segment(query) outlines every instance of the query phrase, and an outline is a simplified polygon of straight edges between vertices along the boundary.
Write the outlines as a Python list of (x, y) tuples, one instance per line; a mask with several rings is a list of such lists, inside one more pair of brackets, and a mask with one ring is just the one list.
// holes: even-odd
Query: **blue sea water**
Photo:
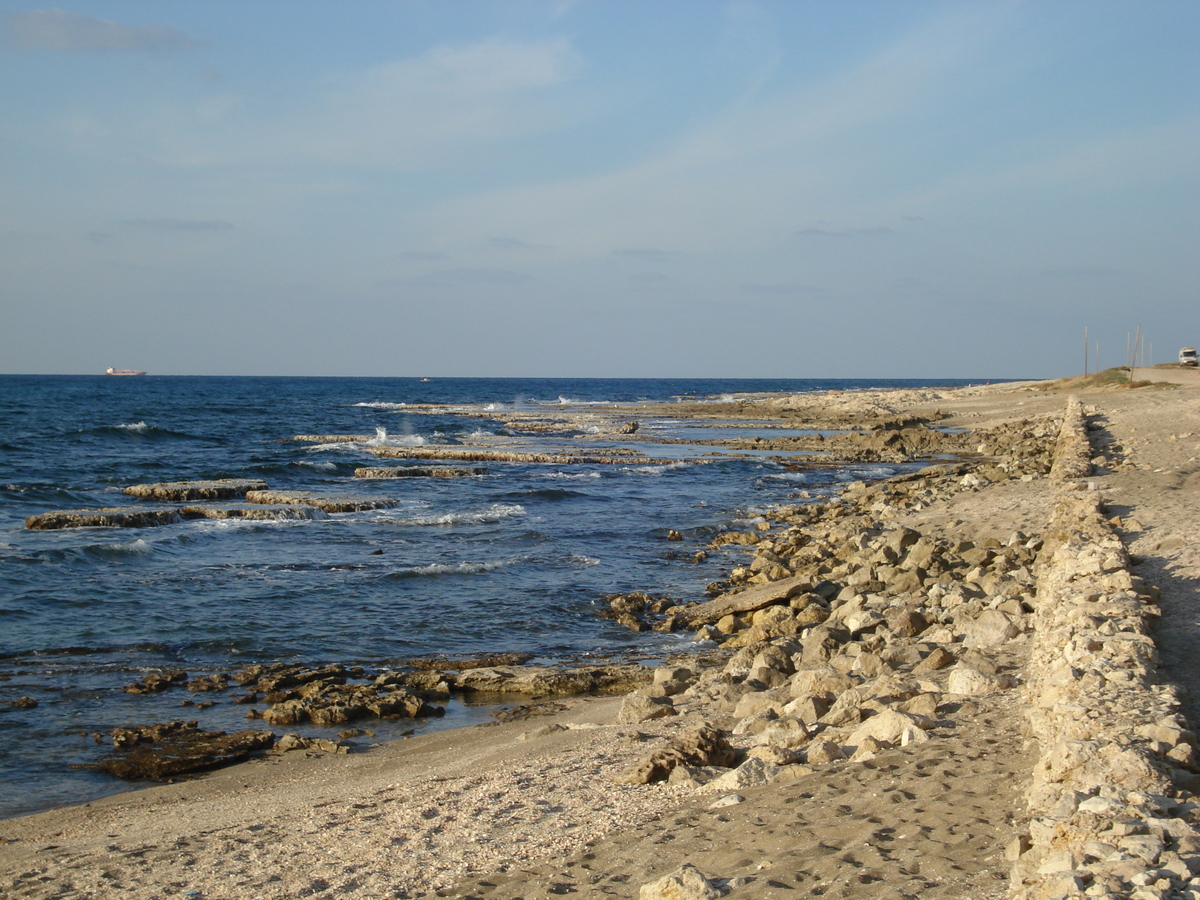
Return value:
[[(236, 730), (254, 725), (225, 695), (188, 695), (218, 702), (206, 711), (181, 706), (181, 692), (134, 697), (121, 689), (150, 672), (182, 668), (192, 677), (277, 661), (393, 668), (414, 657), (520, 651), (546, 662), (661, 656), (680, 645), (685, 636), (631, 633), (597, 615), (606, 594), (640, 590), (684, 600), (703, 599), (706, 583), (721, 580), (739, 557), (717, 554), (698, 564), (691, 557), (713, 534), (739, 525), (803, 491), (821, 497), (848, 479), (886, 477), (894, 468), (862, 465), (797, 471), (766, 454), (721, 454), (706, 446), (628, 444), (673, 461), (668, 465), (488, 464), (485, 476), (448, 479), (355, 480), (355, 467), (388, 463), (369, 454), (369, 445), (454, 444), (507, 433), (488, 412), (701, 399), (718, 404), (735, 393), (959, 385), (963, 381), (639, 379), (484, 379), (0, 376), (0, 818), (88, 800), (132, 786), (85, 768), (109, 748), (93, 736), (133, 724), (195, 718), (206, 728)], [(152, 528), (25, 529), (25, 517), (49, 511), (136, 505), (121, 489), (133, 483), (260, 477), (274, 489), (379, 495), (397, 501), (396, 507), (304, 521), (242, 522), (199, 520)], [(369, 723), (381, 740), (410, 729), (467, 723), (488, 713), (454, 701), (443, 721)], [(640, 420), (642, 434), (698, 439), (714, 433), (661, 414)], [(593, 440), (567, 435), (511, 436), (533, 449), (579, 453), (597, 445)], [(369, 440), (314, 444), (288, 440), (296, 434), (365, 435)], [(11, 702), (27, 695), (38, 707), (16, 709)], [(682, 544), (663, 540), (670, 529), (682, 532)]]

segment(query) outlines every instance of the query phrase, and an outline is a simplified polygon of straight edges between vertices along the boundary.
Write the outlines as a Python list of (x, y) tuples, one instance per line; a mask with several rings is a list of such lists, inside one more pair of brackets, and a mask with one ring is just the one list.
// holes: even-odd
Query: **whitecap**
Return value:
[(317, 461), (299, 460), (292, 464), (301, 467), (308, 468), (324, 472), (336, 472), (338, 468), (336, 464), (326, 461)]
[(391, 402), (376, 401), (372, 402), (362, 402), (353, 404), (354, 407), (388, 410), (393, 409), (404, 409), (408, 408), (408, 404), (400, 402)]
[(145, 434), (152, 430), (153, 426), (148, 425), (144, 420), (139, 422), (122, 424), (115, 426), (119, 429), (130, 433)]
[(403, 525), (426, 526), (493, 524), (509, 518), (526, 515), (524, 507), (518, 504), (494, 504), (486, 509), (469, 511), (459, 511), (437, 514), (397, 517), (387, 517), (387, 521), (395, 522)]

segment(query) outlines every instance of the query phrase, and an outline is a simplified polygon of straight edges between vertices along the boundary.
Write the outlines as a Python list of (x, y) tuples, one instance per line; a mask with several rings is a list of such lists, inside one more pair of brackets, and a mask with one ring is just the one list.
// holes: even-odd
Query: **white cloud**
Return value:
[(100, 19), (59, 9), (15, 11), (6, 16), (6, 36), (9, 43), (25, 49), (41, 49), (62, 52), (83, 52), (139, 50), (177, 50), (193, 46), (199, 43), (183, 32), (163, 25), (154, 24), (135, 26), (116, 21)]
[(332, 161), (366, 163), (399, 169), (444, 165), (448, 154), (498, 140), (542, 131), (562, 122), (555, 108), (537, 103), (539, 93), (568, 81), (580, 62), (568, 40), (529, 42), (494, 39), (471, 45), (435, 48), (414, 58), (378, 66), (359, 74), (344, 76), (330, 85), (307, 121), (297, 123), (302, 143), (314, 154)]

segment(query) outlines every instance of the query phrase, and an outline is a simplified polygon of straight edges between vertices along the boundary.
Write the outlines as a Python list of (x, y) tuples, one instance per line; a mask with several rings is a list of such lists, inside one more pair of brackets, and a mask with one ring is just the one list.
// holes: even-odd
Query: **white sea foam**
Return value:
[(375, 438), (368, 440), (365, 446), (422, 446), (428, 443), (426, 438), (409, 432), (399, 436), (389, 435), (386, 428), (377, 427)]
[(514, 559), (485, 562), (475, 562), (437, 563), (401, 568), (394, 574), (405, 575), (428, 576), (441, 575), (464, 575), (483, 574), (507, 567), (518, 561)]
[(308, 468), (319, 471), (326, 472), (335, 472), (337, 469), (337, 465), (331, 462), (325, 461), (320, 461), (299, 460), (292, 464), (299, 467)]
[(390, 516), (385, 520), (399, 524), (417, 526), (436, 526), (490, 524), (525, 515), (525, 508), (518, 504), (494, 504), (484, 509), (469, 511), (459, 511), (425, 515)]
[(132, 433), (145, 434), (152, 430), (154, 426), (150, 426), (144, 421), (140, 421), (135, 423), (120, 424), (116, 428)]
[(352, 404), (356, 407), (388, 410), (393, 409), (406, 409), (410, 405), (400, 402), (391, 402), (376, 401), (372, 402), (363, 402)]
[(566, 480), (598, 479), (602, 477), (599, 472), (575, 473), (555, 471), (544, 473), (543, 477)]

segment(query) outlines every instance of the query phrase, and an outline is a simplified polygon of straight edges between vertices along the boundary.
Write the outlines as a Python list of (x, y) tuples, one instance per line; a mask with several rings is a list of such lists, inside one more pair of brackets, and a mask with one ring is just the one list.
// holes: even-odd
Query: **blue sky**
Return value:
[(1141, 325), (1159, 362), (1200, 341), (1200, 3), (1188, 1), (1032, 0), (1021, 2), (602, 0), (454, 0), (70, 2), (40, 8), (0, 0), (0, 373), (92, 373), (111, 365), (168, 374), (797, 377), (1050, 377), (1082, 370), (1085, 324), (1105, 366), (1125, 363), (1127, 334)]

